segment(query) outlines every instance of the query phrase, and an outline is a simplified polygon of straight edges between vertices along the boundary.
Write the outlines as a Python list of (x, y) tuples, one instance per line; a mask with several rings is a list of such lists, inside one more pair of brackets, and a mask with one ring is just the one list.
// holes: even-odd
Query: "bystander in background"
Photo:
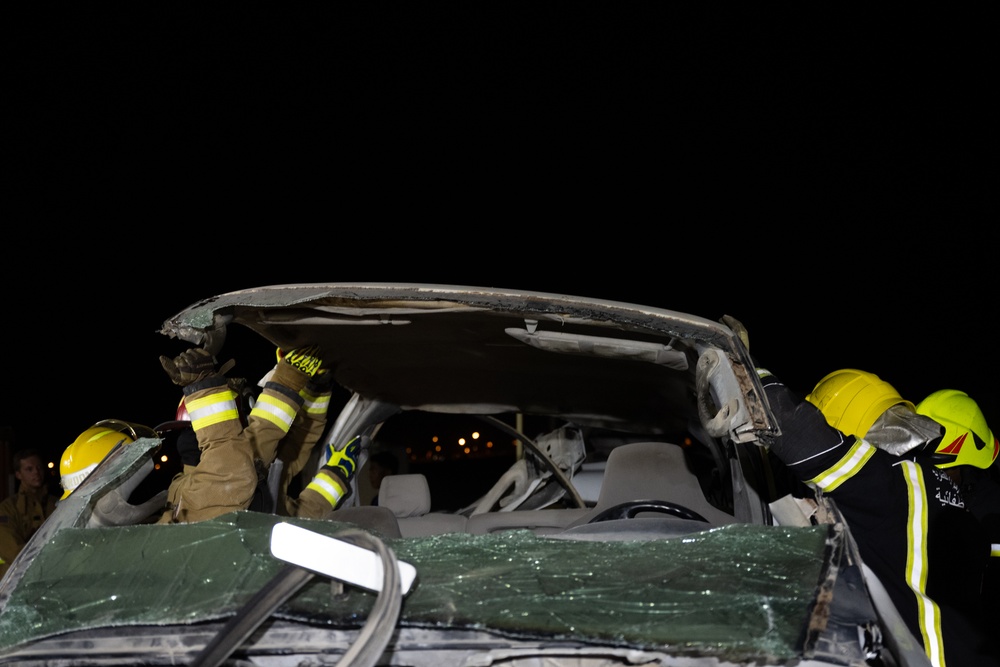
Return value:
[(28, 448), (17, 451), (13, 456), (12, 466), (18, 485), (17, 491), (0, 504), (0, 577), (4, 574), (31, 537), (55, 509), (58, 497), (50, 493), (47, 478), (47, 474), (40, 453), (36, 450)]

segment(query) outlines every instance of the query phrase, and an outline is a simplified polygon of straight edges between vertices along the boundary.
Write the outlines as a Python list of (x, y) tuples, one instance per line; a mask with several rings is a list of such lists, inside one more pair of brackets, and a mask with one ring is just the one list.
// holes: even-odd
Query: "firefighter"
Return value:
[(876, 375), (853, 369), (840, 370), (822, 379), (807, 397), (801, 398), (765, 369), (757, 369), (766, 394), (782, 431), (768, 446), (794, 475), (817, 493), (830, 495), (845, 518), (863, 559), (885, 587), (900, 614), (934, 666), (1000, 665), (988, 639), (979, 589), (989, 556), (988, 541), (982, 525), (965, 507), (960, 490), (945, 471), (935, 465), (934, 455), (942, 441), (942, 426), (926, 416), (917, 413), (914, 405)]
[(943, 389), (932, 393), (915, 406), (916, 412), (933, 419), (944, 427), (944, 436), (934, 454), (935, 466), (945, 470), (960, 489), (967, 508), (982, 524), (990, 540), (990, 556), (982, 585), (984, 605), (996, 600), (1000, 594), (1000, 484), (997, 479), (998, 469), (995, 462), (1000, 449), (1000, 443), (987, 425), (985, 417), (976, 401), (963, 391), (952, 389)]
[(19, 481), (18, 491), (0, 503), (0, 578), (5, 574), (10, 565), (32, 536), (55, 509), (58, 497), (49, 493), (46, 477), (46, 472), (40, 453), (33, 449), (23, 449), (15, 452), (12, 461), (15, 477)]
[[(172, 381), (181, 386), (199, 451), (196, 465), (186, 465), (183, 473), (175, 477), (168, 494), (168, 507), (158, 523), (194, 522), (249, 508), (272, 463), (279, 456), (292, 467), (305, 465), (311, 445), (315, 444), (324, 430), (332, 383), (315, 346), (286, 351), (278, 349), (276, 366), (262, 381), (262, 388), (244, 424), (240, 418), (236, 395), (228, 380), (216, 369), (214, 355), (201, 348), (190, 349), (171, 359), (161, 355), (160, 363)], [(359, 439), (338, 447), (328, 446), (324, 465), (295, 501), (282, 500), (279, 506), (287, 514), (317, 518), (327, 516), (349, 496), (359, 453)]]
[(60, 484), (64, 490), (60, 500), (65, 500), (116, 446), (129, 444), (142, 437), (159, 437), (154, 430), (140, 424), (114, 419), (107, 419), (98, 422), (81, 433), (63, 452), (60, 459)]

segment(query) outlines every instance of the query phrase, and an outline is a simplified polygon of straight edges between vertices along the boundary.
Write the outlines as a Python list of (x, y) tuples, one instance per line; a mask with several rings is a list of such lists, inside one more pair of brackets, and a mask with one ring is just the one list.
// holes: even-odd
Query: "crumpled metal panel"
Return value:
[[(664, 649), (675, 654), (719, 656), (730, 660), (789, 659), (799, 655), (818, 584), (826, 575), (829, 549), (828, 527), (772, 527), (734, 525), (666, 540), (634, 542), (598, 542), (552, 539), (521, 531), (482, 536), (452, 535), (386, 541), (398, 557), (417, 566), (417, 583), (404, 602), (399, 624), (409, 627), (479, 629), (516, 637), (547, 637), (606, 645)], [(286, 564), (270, 556), (270, 529), (281, 517), (248, 512), (239, 512), (198, 524), (64, 529), (38, 552), (0, 618), (0, 649), (70, 630), (107, 626), (183, 624), (231, 616)], [(317, 577), (277, 611), (276, 617), (330, 627), (361, 627), (375, 599), (375, 594), (353, 588), (333, 596), (328, 579)], [(333, 537), (346, 524), (309, 520), (287, 521)]]

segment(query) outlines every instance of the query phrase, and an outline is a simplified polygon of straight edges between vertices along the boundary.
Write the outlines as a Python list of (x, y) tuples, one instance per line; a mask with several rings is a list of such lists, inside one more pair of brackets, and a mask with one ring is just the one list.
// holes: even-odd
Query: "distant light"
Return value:
[(464, 451), (465, 454), (469, 454), (470, 453), (470, 449), (469, 447), (465, 447), (463, 451)]
[(54, 462), (50, 462), (52, 461), (48, 462), (47, 467), (50, 469), (54, 469), (55, 467), (55, 466)]
[(474, 439), (479, 439), (480, 435), (480, 433), (478, 432), (473, 432), (471, 437)]
[(162, 463), (166, 463), (168, 460), (168, 456), (166, 455), (162, 455), (160, 459), (160, 460)]
[(438, 441), (438, 436), (432, 436), (431, 440), (433, 441), (431, 442), (437, 443)]
[(462, 438), (459, 438), (458, 443), (460, 446), (464, 446), (466, 444), (466, 440), (463, 436)]

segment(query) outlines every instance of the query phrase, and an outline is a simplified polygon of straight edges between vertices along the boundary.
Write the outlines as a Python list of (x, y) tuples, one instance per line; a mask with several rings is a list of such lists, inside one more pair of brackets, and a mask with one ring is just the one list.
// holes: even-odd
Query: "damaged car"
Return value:
[[(267, 511), (239, 511), (194, 524), (155, 525), (122, 510), (170, 439), (164, 431), (113, 450), (35, 534), (0, 583), (0, 665), (251, 665), (285, 667), (356, 665), (554, 667), (783, 665), (908, 667), (929, 664), (872, 573), (866, 568), (834, 503), (822, 497), (809, 504), (791, 494), (791, 483), (767, 452), (768, 442), (780, 433), (740, 334), (723, 322), (656, 307), (560, 294), (466, 286), (399, 283), (333, 283), (266, 286), (211, 296), (164, 320), (160, 333), (225, 357), (237, 331), (276, 349), (317, 345), (345, 400), (318, 444), (312, 472), (325, 445), (362, 433), (360, 468), (351, 497), (327, 520), (293, 518)], [(360, 485), (369, 455), (385, 449), (402, 455), (401, 470), (383, 479), (375, 505), (365, 503)]]

